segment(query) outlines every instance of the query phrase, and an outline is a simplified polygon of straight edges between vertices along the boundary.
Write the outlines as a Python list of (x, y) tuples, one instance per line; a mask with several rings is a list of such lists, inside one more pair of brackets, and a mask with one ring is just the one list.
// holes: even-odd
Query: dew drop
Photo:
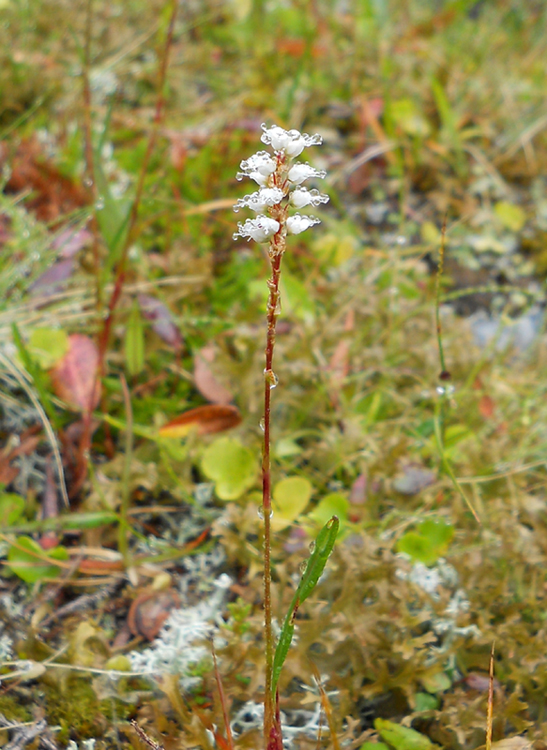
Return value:
[(270, 390), (272, 390), (278, 385), (279, 381), (278, 377), (274, 371), (270, 369), (265, 369), (264, 372), (265, 378), (267, 383), (269, 384)]
[(265, 429), (265, 419), (263, 418), (260, 419), (259, 426), (260, 428), (264, 433)]
[(312, 555), (315, 549), (315, 541), (312, 541), (309, 545), (309, 550)]
[[(257, 510), (257, 514), (262, 521), (264, 518), (264, 511), (262, 506), (260, 506)], [(270, 509), (269, 517), (272, 518), (274, 514), (274, 513), (273, 509)]]
[(98, 211), (103, 210), (105, 206), (105, 201), (103, 196), (99, 196), (96, 202), (95, 203), (95, 209)]
[(85, 187), (90, 188), (93, 186), (93, 179), (89, 177), (86, 177), (83, 181)]

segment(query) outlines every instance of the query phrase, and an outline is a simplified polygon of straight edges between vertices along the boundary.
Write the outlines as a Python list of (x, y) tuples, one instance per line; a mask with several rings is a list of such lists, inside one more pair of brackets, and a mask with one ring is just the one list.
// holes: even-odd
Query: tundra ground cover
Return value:
[[(260, 743), (263, 656), (258, 502), (267, 260), (258, 247), (231, 240), (238, 221), (231, 208), (244, 191), (234, 175), (255, 147), (263, 120), (322, 134), (325, 146), (309, 158), (329, 175), (321, 227), (293, 238), (285, 263), (274, 370), (280, 381), (273, 398), (273, 615), (282, 622), (311, 539), (334, 512), (342, 521), (340, 540), (314, 598), (306, 602), (279, 686), (286, 735), (295, 746), (342, 743), (354, 748), (378, 740), (394, 748), (475, 748), (484, 743), (488, 658), (496, 640), (495, 739), (541, 747), (545, 741), (545, 412), (543, 306), (547, 210), (544, 76), (545, 12), (540, 5), (450, 3), (185, 3), (170, 30), (172, 6), (161, 3), (53, 3), (2, 4), (2, 259), (2, 485), (2, 716), (9, 722), (46, 722), (36, 742), (138, 745), (130, 717), (165, 747), (210, 746), (223, 717), (207, 639), (212, 633), (238, 748)], [(437, 260), (444, 217), (448, 226), (439, 310), (445, 363), (441, 367), (435, 321)], [(57, 463), (63, 462), (70, 509), (64, 507)], [(326, 718), (315, 676), (328, 695), (332, 728)], [(132, 198), (141, 189), (139, 210), (132, 216)]]

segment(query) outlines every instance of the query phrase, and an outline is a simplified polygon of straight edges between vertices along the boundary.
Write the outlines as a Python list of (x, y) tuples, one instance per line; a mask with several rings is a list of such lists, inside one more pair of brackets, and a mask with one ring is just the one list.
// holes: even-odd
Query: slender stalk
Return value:
[(273, 360), (275, 340), (276, 313), (279, 297), (279, 282), (281, 258), (281, 254), (271, 258), (271, 267), (272, 273), (269, 284), (268, 310), (267, 314), (266, 365), (264, 373), (264, 438), (262, 468), (263, 488), (262, 508), (264, 520), (263, 560), (264, 568), (263, 576), (264, 594), (265, 652), (266, 663), (264, 732), (266, 745), (268, 743), (273, 721), (273, 702), (271, 693), (272, 681), (273, 657), (272, 611), (271, 606), (271, 462), (270, 451), (271, 435), (270, 431), (271, 421), (271, 387), (275, 378), (273, 371)]
[[(271, 583), (271, 469), (271, 393), (277, 382), (273, 367), (276, 327), (280, 298), (279, 286), (282, 258), (286, 248), (286, 229), (287, 207), (281, 204), (272, 208), (271, 216), (280, 223), (280, 230), (272, 237), (268, 251), (271, 269), (271, 276), (267, 283), (269, 291), (267, 306), (267, 325), (264, 378), (264, 418), (263, 423), (264, 433), (262, 471), (263, 485), (262, 508), (264, 523), (263, 562), (265, 654), (266, 668), (265, 684), (264, 737), (266, 749), (269, 745), (274, 723), (275, 709), (272, 693), (274, 646), (272, 627)], [(283, 154), (276, 154), (278, 165), (274, 179), (281, 174), (285, 158)]]
[(107, 313), (104, 324), (99, 336), (99, 343), (100, 373), (104, 376), (105, 359), (116, 307), (121, 296), (124, 284), (128, 252), (135, 239), (137, 232), (137, 221), (144, 188), (145, 179), (148, 172), (150, 160), (154, 151), (165, 107), (165, 87), (170, 51), (172, 46), (178, 6), (177, 0), (173, 0), (170, 18), (158, 74), (157, 94), (154, 118), (145, 154), (142, 162), (134, 198), (129, 216), (127, 235), (115, 274), (114, 287), (107, 306)]
[(270, 261), (271, 275), (268, 281), (267, 326), (265, 354), (262, 476), (263, 480), (262, 511), (264, 526), (263, 561), (265, 658), (266, 666), (264, 705), (264, 742), (266, 750), (282, 750), (282, 736), (277, 685), (274, 673), (274, 642), (272, 630), (271, 569), (271, 513), (272, 509), (271, 486), (271, 391), (278, 383), (273, 367), (276, 327), (280, 297), (279, 286), (282, 258), (285, 251), (287, 234), (298, 234), (320, 221), (313, 216), (289, 215), (289, 207), (298, 208), (328, 202), (328, 196), (322, 195), (315, 189), (310, 191), (299, 186), (310, 177), (323, 178), (326, 173), (315, 169), (308, 164), (293, 161), (306, 147), (321, 144), (320, 134), (310, 135), (293, 130), (287, 131), (275, 125), (269, 128), (263, 123), (261, 142), (272, 147), (273, 155), (261, 150), (240, 164), (241, 171), (236, 178), (248, 177), (260, 185), (260, 190), (236, 201), (235, 210), (246, 207), (258, 213), (257, 217), (238, 224), (238, 232), (234, 234), (234, 239), (240, 237), (261, 243), (269, 240), (268, 256)]
[(130, 501), (130, 485), (131, 467), (133, 455), (133, 414), (129, 389), (125, 377), (122, 375), (120, 379), (124, 401), (127, 423), (126, 432), (124, 464), (121, 496), (120, 517), (118, 532), (118, 548), (122, 556), (126, 568), (130, 566), (130, 559), (127, 535), (129, 528), (128, 516)]

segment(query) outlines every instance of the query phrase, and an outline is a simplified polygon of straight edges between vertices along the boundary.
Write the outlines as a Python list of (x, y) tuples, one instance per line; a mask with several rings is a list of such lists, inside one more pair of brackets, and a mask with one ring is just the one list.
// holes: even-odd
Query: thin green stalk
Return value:
[(120, 514), (118, 532), (118, 548), (123, 558), (126, 568), (130, 567), (130, 558), (128, 544), (128, 536), (129, 524), (128, 519), (130, 495), (130, 484), (131, 468), (133, 453), (133, 415), (131, 403), (131, 398), (125, 377), (122, 375), (120, 379), (123, 395), (127, 422), (127, 426), (125, 436), (125, 449), (124, 464), (122, 482)]

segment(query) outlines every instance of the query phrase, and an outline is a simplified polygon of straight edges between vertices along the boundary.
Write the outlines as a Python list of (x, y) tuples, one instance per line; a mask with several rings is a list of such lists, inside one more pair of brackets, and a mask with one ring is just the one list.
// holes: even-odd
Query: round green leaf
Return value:
[(253, 485), (256, 477), (256, 461), (253, 453), (235, 438), (222, 437), (210, 444), (203, 454), (202, 463), (202, 469), (204, 474), (215, 483), (215, 491), (218, 498), (224, 500), (231, 500), (239, 498), (243, 493)]
[(342, 526), (347, 519), (349, 508), (349, 502), (347, 498), (340, 493), (333, 492), (325, 496), (308, 516), (319, 524), (324, 525), (334, 514), (338, 517)]
[(31, 538), (26, 536), (20, 536), (8, 551), (8, 567), (18, 576), (27, 583), (34, 583), (43, 579), (57, 577), (62, 569), (58, 566), (45, 562), (44, 558), (56, 560), (68, 560), (68, 553), (65, 547), (58, 546), (46, 552), (40, 545)]
[(385, 719), (377, 718), (374, 722), (374, 727), (381, 737), (384, 740), (397, 750), (433, 750), (439, 746), (434, 744), (428, 737), (411, 728), (405, 727)]
[(313, 489), (311, 483), (304, 477), (295, 476), (285, 478), (276, 484), (273, 490), (273, 497), (272, 502), (274, 514), (272, 520), (272, 528), (275, 530), (280, 530), (287, 527), (291, 523), (300, 515), (309, 503)]
[(58, 328), (48, 328), (44, 327), (33, 329), (30, 335), (28, 343), (28, 350), (33, 359), (44, 369), (50, 369), (66, 354), (69, 344), (68, 334), (63, 330)]
[(519, 206), (506, 201), (500, 201), (493, 207), (498, 218), (505, 227), (511, 231), (516, 232), (521, 231), (526, 221), (526, 212)]
[(12, 525), (20, 518), (24, 511), (25, 505), (25, 499), (19, 495), (12, 493), (0, 493), (0, 528)]

